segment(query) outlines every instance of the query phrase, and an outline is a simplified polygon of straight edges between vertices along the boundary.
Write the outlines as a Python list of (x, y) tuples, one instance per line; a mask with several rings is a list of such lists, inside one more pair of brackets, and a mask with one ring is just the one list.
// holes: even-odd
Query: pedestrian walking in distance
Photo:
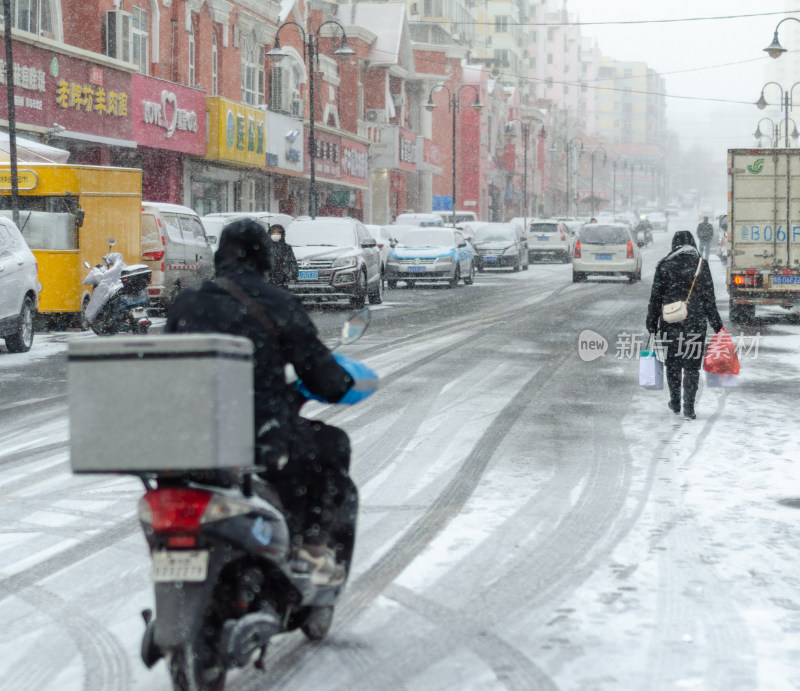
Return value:
[[(676, 415), (681, 413), (681, 393), (683, 397), (683, 414), (686, 419), (696, 419), (695, 402), (703, 356), (706, 332), (708, 322), (716, 333), (724, 327), (717, 309), (712, 277), (706, 261), (701, 258), (692, 235), (690, 231), (678, 231), (673, 236), (672, 251), (657, 264), (650, 297), (646, 322), (647, 331), (657, 338), (657, 342), (666, 348), (665, 366), (670, 398), (668, 406)], [(681, 321), (669, 323), (663, 320), (662, 306), (687, 299), (688, 295), (687, 316)]]
[(703, 258), (707, 262), (709, 258), (710, 249), (714, 234), (713, 226), (708, 221), (708, 217), (704, 216), (703, 221), (698, 225), (696, 230), (698, 239), (700, 246), (700, 253)]

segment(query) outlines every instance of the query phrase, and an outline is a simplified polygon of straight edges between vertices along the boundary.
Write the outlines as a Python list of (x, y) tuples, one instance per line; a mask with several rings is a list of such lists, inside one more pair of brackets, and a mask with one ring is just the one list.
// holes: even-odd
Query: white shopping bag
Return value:
[(738, 375), (729, 373), (723, 374), (717, 374), (706, 371), (706, 385), (709, 387), (733, 387), (737, 386), (738, 380)]
[(655, 350), (644, 350), (640, 352), (639, 363), (639, 383), (643, 388), (651, 390), (663, 390), (663, 363), (657, 359)]

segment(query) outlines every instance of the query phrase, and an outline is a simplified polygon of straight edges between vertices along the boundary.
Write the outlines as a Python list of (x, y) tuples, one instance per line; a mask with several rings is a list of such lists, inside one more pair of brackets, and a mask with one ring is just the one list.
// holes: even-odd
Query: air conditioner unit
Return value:
[(291, 101), (290, 112), (291, 116), (297, 118), (303, 118), (304, 114), (304, 103), (302, 99), (294, 99)]
[(132, 14), (118, 10), (112, 10), (106, 12), (106, 54), (111, 57), (127, 62), (131, 62), (131, 40)]
[(365, 112), (365, 118), (368, 122), (377, 123), (385, 123), (386, 120), (385, 111), (384, 109), (367, 109)]

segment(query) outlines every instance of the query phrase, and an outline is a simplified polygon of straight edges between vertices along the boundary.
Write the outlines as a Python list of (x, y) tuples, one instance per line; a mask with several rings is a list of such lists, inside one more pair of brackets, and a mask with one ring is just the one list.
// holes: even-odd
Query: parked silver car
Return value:
[(16, 225), (10, 219), (0, 216), (0, 337), (4, 338), (8, 351), (14, 353), (27, 352), (31, 348), (34, 337), (34, 315), (38, 308), (38, 295), (41, 290), (41, 286), (38, 280), (38, 268), (36, 260)]

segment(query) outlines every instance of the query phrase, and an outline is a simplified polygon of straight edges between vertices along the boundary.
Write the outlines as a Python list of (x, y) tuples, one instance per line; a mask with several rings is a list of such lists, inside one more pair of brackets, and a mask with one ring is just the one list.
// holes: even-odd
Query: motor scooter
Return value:
[[(276, 506), (274, 492), (250, 471), (228, 470), (140, 475), (147, 493), (139, 501), (139, 517), (152, 556), (155, 597), (155, 616), (150, 609), (141, 612), (146, 625), (141, 648), (142, 661), (149, 669), (164, 657), (175, 689), (223, 690), (227, 670), (253, 663), (263, 671), (267, 646), (273, 635), (299, 629), (311, 640), (323, 639), (332, 624), (334, 606), (346, 583), (316, 584), (308, 563), (294, 558), (287, 521)], [(353, 342), (362, 335), (369, 321), (368, 307), (345, 322), (337, 346)], [(372, 376), (377, 387), (377, 375), (361, 364)], [(297, 382), (298, 391), (303, 392), (302, 382)]]
[[(83, 262), (89, 272), (81, 284), (93, 286), (91, 297), (86, 305), (83, 316), (87, 325), (98, 335), (113, 335), (122, 331), (129, 331), (134, 334), (146, 334), (151, 324), (147, 314), (149, 303), (147, 288), (153, 272), (147, 265), (139, 264), (127, 266), (121, 253), (110, 252), (102, 258), (102, 263), (93, 267), (87, 262)], [(115, 239), (109, 238), (109, 251), (115, 246)]]

